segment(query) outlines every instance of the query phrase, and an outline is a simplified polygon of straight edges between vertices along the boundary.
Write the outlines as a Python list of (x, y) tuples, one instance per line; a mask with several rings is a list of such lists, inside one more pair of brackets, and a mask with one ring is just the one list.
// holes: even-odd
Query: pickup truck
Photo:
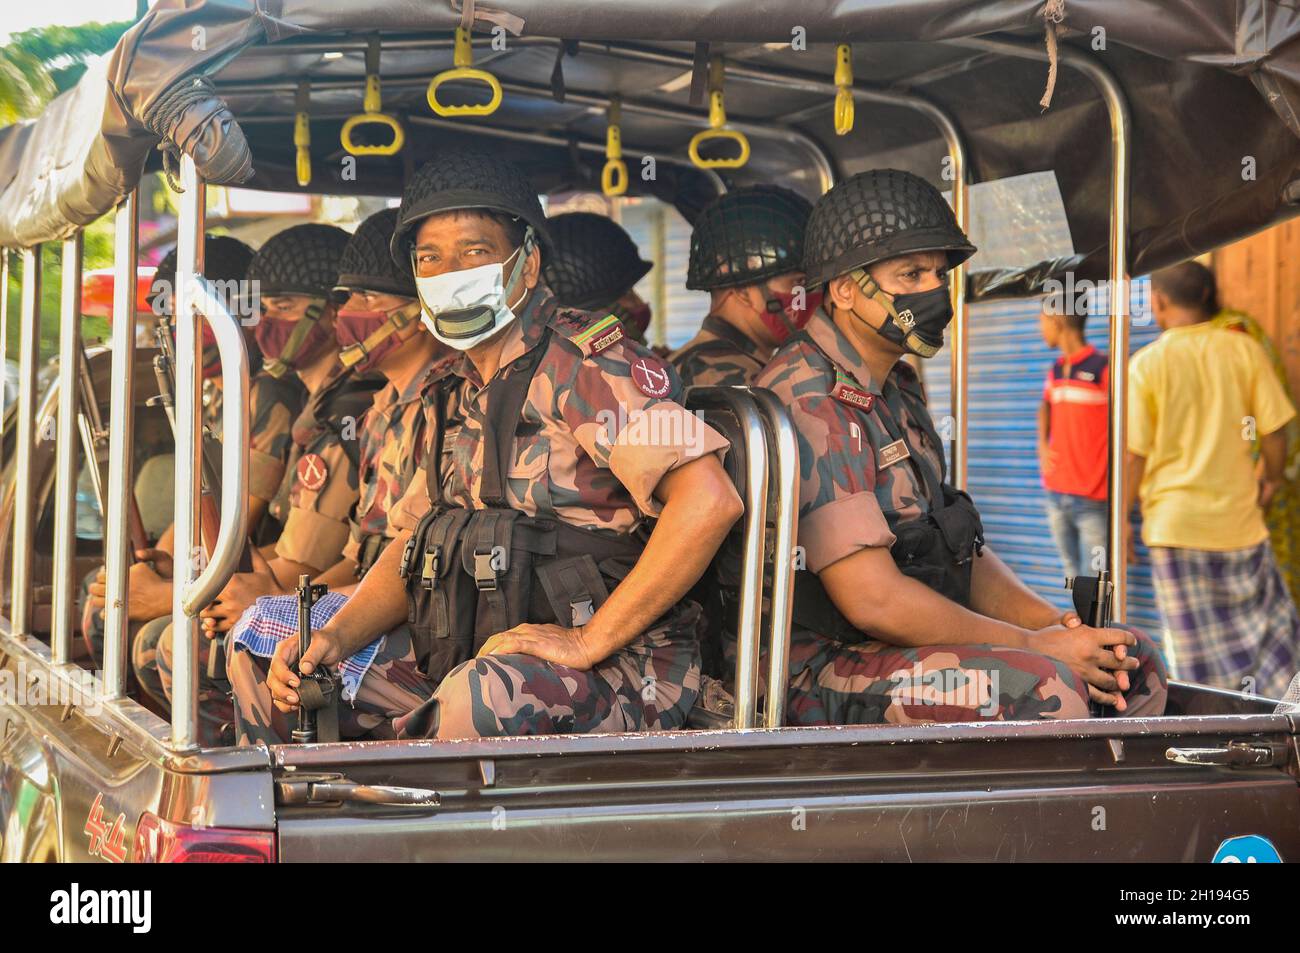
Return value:
[[(0, 861), (249, 861), (759, 859), (1211, 861), (1224, 843), (1245, 835), (1263, 835), (1283, 858), (1300, 854), (1300, 706), (1174, 682), (1166, 716), (1147, 719), (798, 728), (714, 728), (628, 735), (527, 737), (455, 742), (386, 741), (243, 748), (174, 750), (168, 724), (131, 698), (99, 699), (97, 678), (75, 661), (56, 666), (41, 636), (20, 637), (0, 618)], [(48, 615), (53, 452), (45, 442), (36, 447), (36, 618)], [(6, 469), (0, 531), (11, 529), (13, 464)], [(108, 382), (109, 351), (90, 350), (95, 382)], [(94, 540), (80, 540), (79, 567), (95, 565)], [(56, 405), (57, 382), (40, 399), (42, 420)], [(140, 402), (140, 419), (158, 411)]]

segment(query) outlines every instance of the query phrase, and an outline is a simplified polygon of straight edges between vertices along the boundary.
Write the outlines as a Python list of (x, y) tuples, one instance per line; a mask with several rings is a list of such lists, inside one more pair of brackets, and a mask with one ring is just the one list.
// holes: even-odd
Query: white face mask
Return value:
[(491, 337), (517, 318), (509, 303), (509, 298), (519, 284), (530, 241), (526, 239), (524, 245), (509, 257), (519, 256), (508, 281), (505, 277), (505, 263), (498, 263), (426, 277), (415, 277), (421, 308), (421, 322), (437, 340), (457, 350), (468, 350)]

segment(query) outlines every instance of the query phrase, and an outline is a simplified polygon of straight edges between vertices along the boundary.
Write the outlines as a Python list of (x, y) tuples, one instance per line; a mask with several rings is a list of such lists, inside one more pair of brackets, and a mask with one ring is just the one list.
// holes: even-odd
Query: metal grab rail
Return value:
[[(1123, 511), (1127, 404), (1127, 376), (1129, 343), (1127, 274), (1127, 244), (1128, 238), (1131, 119), (1126, 97), (1114, 76), (1091, 57), (1065, 45), (1058, 46), (1059, 60), (1084, 74), (1099, 91), (1107, 109), (1110, 126), (1111, 152), (1109, 251), (1110, 310), (1109, 450), (1107, 562), (1113, 584), (1112, 618), (1119, 623), (1127, 618), (1127, 549), (1123, 536), (1126, 515)], [(1001, 39), (974, 38), (954, 41), (953, 45), (1035, 60), (1047, 59), (1043, 47)]]
[(133, 191), (120, 203), (115, 214), (114, 259), (114, 283), (109, 450), (105, 551), (106, 581), (104, 640), (104, 688), (106, 699), (121, 698), (126, 692), (129, 624), (128, 586), (129, 556), (129, 494), (134, 493), (133, 476), (136, 275), (138, 251), (138, 191)]
[(35, 543), (35, 486), (32, 477), (32, 462), (36, 437), (37, 381), (41, 288), (41, 244), (22, 251), (23, 269), (20, 314), (19, 392), (16, 419), (15, 507), (13, 525), (11, 619), (14, 633), (22, 637), (33, 634), (33, 595), (32, 575)]
[(743, 536), (743, 563), (736, 634), (735, 713), (733, 727), (741, 729), (757, 727), (757, 695), (761, 647), (762, 577), (769, 468), (766, 437), (758, 406), (746, 388), (711, 386), (690, 388), (685, 402), (690, 410), (719, 410), (731, 413), (738, 421), (745, 443), (746, 467), (742, 492), (745, 506)]
[(250, 383), (249, 361), (242, 331), (238, 323), (205, 280), (198, 279), (193, 306), (205, 316), (213, 332), (222, 365), (223, 396), (222, 407), (222, 452), (220, 504), (221, 510), (217, 539), (203, 572), (190, 583), (184, 598), (184, 607), (187, 614), (196, 614), (219, 594), (235, 571), (246, 543), (248, 524), (247, 502), (249, 463), (249, 423), (247, 411)]
[(771, 522), (773, 535), (770, 546), (772, 557), (772, 576), (769, 605), (768, 670), (765, 703), (764, 726), (770, 728), (782, 727), (784, 723), (789, 669), (790, 641), (794, 591), (794, 579), (800, 485), (797, 437), (789, 414), (773, 393), (765, 388), (749, 388), (770, 432), (769, 462), (773, 464), (771, 477), (775, 482), (776, 510)]
[[(181, 159), (182, 194), (178, 221), (177, 286), (174, 290), (176, 337), (175, 569), (172, 622), (174, 669), (171, 745), (179, 750), (197, 746), (198, 640), (197, 612), (223, 588), (235, 570), (247, 531), (248, 432), (247, 408), (250, 369), (242, 334), (233, 317), (203, 279), (206, 190), (190, 155)], [(217, 540), (202, 570), (196, 557), (198, 478), (202, 468), (199, 420), (199, 311), (207, 317), (221, 357), (223, 389), (221, 517)]]
[(51, 660), (55, 665), (70, 662), (78, 587), (75, 575), (77, 466), (78, 458), (78, 410), (82, 356), (80, 324), (82, 233), (78, 232), (63, 241), (61, 288), (59, 367), (56, 444), (56, 484), (54, 496), (54, 521), (51, 634)]

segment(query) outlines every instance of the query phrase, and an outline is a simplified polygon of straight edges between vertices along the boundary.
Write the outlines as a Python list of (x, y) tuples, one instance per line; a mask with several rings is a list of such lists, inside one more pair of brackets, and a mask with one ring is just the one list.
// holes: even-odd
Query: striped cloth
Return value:
[(1219, 552), (1167, 547), (1150, 548), (1156, 594), (1169, 634), (1168, 652), (1171, 672), (1176, 678), (1280, 699), (1300, 665), (1300, 617), (1282, 578), (1267, 540), (1255, 547)]
[[(242, 615), (232, 631), (233, 643), (236, 649), (244, 649), (262, 658), (270, 658), (278, 644), (285, 638), (298, 638), (298, 600), (296, 595), (259, 597)], [(344, 699), (353, 702), (361, 682), (386, 637), (382, 636), (342, 662), (336, 669), (342, 681)], [(348, 597), (340, 593), (328, 592), (313, 604), (311, 615), (312, 629), (319, 629), (341, 609)]]

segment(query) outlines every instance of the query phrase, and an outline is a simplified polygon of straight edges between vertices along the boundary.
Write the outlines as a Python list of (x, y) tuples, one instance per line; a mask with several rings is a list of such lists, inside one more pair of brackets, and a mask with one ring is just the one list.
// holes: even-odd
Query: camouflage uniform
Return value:
[[(808, 569), (815, 573), (865, 547), (890, 547), (895, 540), (894, 529), (931, 511), (931, 497), (920, 468), (927, 465), (943, 477), (944, 451), (918, 422), (927, 412), (922, 387), (914, 371), (901, 360), (882, 385), (873, 379), (858, 354), (824, 311), (817, 311), (804, 331), (782, 347), (755, 383), (771, 389), (790, 412), (799, 437), (800, 471), (799, 542), (805, 552)], [(1089, 712), (1086, 686), (1065, 663), (1032, 651), (987, 645), (933, 645), (906, 649), (868, 637), (861, 643), (842, 643), (798, 627), (792, 633), (788, 711), (791, 724), (897, 723), (1032, 718), (1086, 718)], [(1167, 694), (1165, 673), (1154, 644), (1140, 632), (1131, 651), (1142, 665), (1132, 673), (1126, 715), (1162, 714)], [(901, 452), (885, 421), (896, 420), (907, 443)]]
[(714, 386), (749, 385), (763, 369), (767, 358), (766, 349), (720, 316), (712, 314), (704, 319), (699, 333), (690, 342), (669, 357), (684, 386)]
[(448, 364), (444, 360), (428, 374), (417, 375), (402, 391), (390, 383), (376, 398), (372, 409), (366, 416), (361, 437), (360, 493), (350, 523), (350, 534), (342, 555), (358, 564), (358, 576), (362, 575), (374, 559), (372, 539), (393, 538), (396, 534), (389, 529), (388, 512), (405, 493), (428, 450), (427, 443), (433, 431), (430, 418), (434, 408), (431, 386)]
[(250, 388), (250, 431), (249, 496), (271, 501), (283, 480), (287, 463), (294, 445), (293, 427), (308, 402), (308, 391), (295, 374), (288, 374), (278, 379), (264, 372), (253, 377)]
[[(545, 288), (536, 290), (508, 330), (500, 365), (504, 368), (539, 342), (548, 324), (556, 331), (530, 383), (522, 413), (524, 421), (505, 480), (509, 505), (528, 515), (553, 517), (575, 526), (627, 534), (661, 510), (652, 493), (666, 472), (699, 455), (724, 452), (727, 442), (672, 400), (681, 389), (668, 368), (637, 346), (626, 342), (616, 320), (559, 309)], [(699, 650), (695, 632), (698, 607), (684, 602), (622, 649), (584, 673), (523, 654), (473, 658), (454, 669), (436, 688), (421, 674), (405, 627), (389, 634), (361, 682), (354, 703), (355, 711), (393, 718), (398, 737), (462, 738), (514, 734), (670, 729), (682, 726), (699, 690)], [(449, 504), (481, 509), (482, 431), (488, 389), (467, 357), (459, 357), (452, 372), (459, 378), (449, 401), (440, 470), (444, 497)], [(227, 663), (237, 702), (241, 741), (282, 742), (286, 737), (272, 715), (264, 662), (237, 651)], [(411, 531), (430, 507), (423, 466), (412, 478), (407, 494), (388, 513), (392, 532)], [(655, 436), (674, 435), (681, 439), (653, 440), (647, 425), (656, 425)]]
[[(349, 535), (349, 520), (358, 496), (358, 456), (346, 446), (356, 440), (356, 433), (349, 431), (349, 419), (359, 431), (359, 422), (368, 411), (383, 380), (374, 376), (360, 376), (340, 370), (311, 398), (294, 423), (289, 458), (282, 483), (272, 503), (271, 515), (284, 521), (285, 527), (276, 546), (276, 556), (324, 569), (338, 562)], [(199, 706), (204, 724), (217, 725), (233, 722), (233, 708), (225, 688), (206, 676), (211, 641), (199, 637)], [(152, 663), (169, 705), (171, 696), (172, 674), (172, 630), (170, 625), (158, 633), (155, 647), (138, 640), (133, 655), (142, 683), (153, 677), (149, 669)]]
[[(387, 512), (403, 496), (428, 449), (428, 441), (434, 430), (431, 414), (436, 406), (431, 390), (450, 364), (446, 359), (399, 391), (391, 382), (377, 397), (360, 434), (361, 459), (359, 497), (350, 520), (350, 535), (342, 555), (358, 563), (359, 575), (377, 556), (375, 539), (393, 539)], [(409, 648), (409, 634), (403, 629), (389, 635), (372, 665), (389, 671), (388, 682), (373, 687), (382, 693), (378, 710), (413, 708), (427, 697), (427, 686), (421, 695), (408, 694), (405, 686), (426, 687), (428, 682), (418, 671)], [(275, 743), (292, 729), (294, 718), (286, 719), (271, 707), (268, 697), (255, 691), (246, 693), (257, 707), (256, 713), (241, 712), (239, 736)], [(372, 712), (364, 705), (340, 707), (340, 729), (343, 737), (377, 739), (392, 736), (390, 717)], [(233, 650), (228, 666), (232, 683), (244, 684), (250, 677), (264, 675), (268, 661), (241, 649)], [(294, 595), (258, 598), (254, 611), (243, 616), (235, 629), (265, 626), (264, 618), (275, 614), (270, 601), (298, 604)], [(321, 625), (343, 605), (345, 598), (333, 603), (328, 598), (312, 615)], [(274, 725), (275, 735), (262, 735), (249, 725)]]

